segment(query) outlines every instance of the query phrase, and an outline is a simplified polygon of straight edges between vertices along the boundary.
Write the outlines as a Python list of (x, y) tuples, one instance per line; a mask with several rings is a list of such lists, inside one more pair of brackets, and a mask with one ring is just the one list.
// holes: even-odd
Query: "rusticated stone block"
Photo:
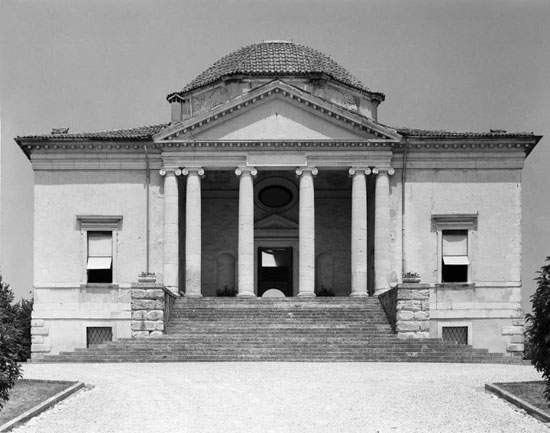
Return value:
[(429, 320), (429, 313), (426, 311), (416, 311), (418, 312), (414, 312), (414, 319), (417, 320)]
[(45, 324), (44, 320), (40, 319), (32, 319), (31, 322), (31, 327), (41, 327), (45, 325)]
[(419, 323), (419, 327), (421, 332), (428, 332), (429, 330), (429, 321), (425, 320), (424, 321), (416, 322)]
[(512, 322), (512, 326), (519, 326), (523, 327), (525, 323), (524, 319), (513, 319)]
[(131, 318), (135, 320), (142, 320), (144, 319), (147, 312), (147, 310), (133, 310), (131, 314)]
[(161, 289), (147, 289), (146, 288), (144, 297), (147, 299), (164, 299), (164, 291)]
[(161, 310), (152, 310), (145, 312), (143, 319), (146, 320), (150, 320), (154, 321), (163, 320), (164, 318), (164, 312)]
[(145, 298), (146, 291), (143, 289), (131, 289), (131, 298), (134, 299), (141, 299)]
[(420, 330), (420, 326), (419, 322), (413, 321), (398, 321), (397, 324), (397, 328), (398, 332), (406, 331), (418, 331)]
[(44, 342), (44, 337), (39, 335), (35, 335), (31, 336), (31, 343), (34, 344), (43, 344)]
[(425, 311), (429, 311), (430, 308), (429, 301), (421, 301), (421, 310)]
[(51, 348), (52, 347), (48, 344), (32, 344), (31, 347), (31, 352), (50, 352)]
[(502, 328), (502, 334), (505, 335), (523, 335), (523, 327), (517, 326), (506, 326)]
[(164, 307), (164, 301), (159, 300), (139, 299), (132, 299), (131, 306), (132, 310), (162, 310)]
[(133, 338), (148, 338), (150, 334), (149, 331), (132, 331), (132, 334), (131, 334)]
[(406, 321), (411, 320), (414, 318), (414, 314), (412, 311), (406, 310), (401, 310), (397, 312), (397, 318), (396, 316), (397, 321)]
[(522, 335), (512, 335), (508, 337), (510, 343), (524, 343), (524, 336)]
[(414, 311), (420, 311), (421, 309), (421, 302), (417, 300), (408, 300), (404, 301), (398, 301), (397, 306), (397, 311), (405, 310)]
[(132, 320), (131, 323), (131, 330), (134, 331), (139, 331), (144, 329), (142, 320)]
[(31, 335), (45, 335), (45, 336), (49, 335), (49, 328), (45, 326), (41, 327), (32, 327), (31, 330)]
[(518, 343), (508, 343), (507, 346), (506, 350), (509, 352), (523, 352), (524, 350), (524, 344)]
[(163, 332), (159, 331), (151, 331), (149, 335), (149, 336), (153, 338), (156, 337), (161, 337), (163, 334)]

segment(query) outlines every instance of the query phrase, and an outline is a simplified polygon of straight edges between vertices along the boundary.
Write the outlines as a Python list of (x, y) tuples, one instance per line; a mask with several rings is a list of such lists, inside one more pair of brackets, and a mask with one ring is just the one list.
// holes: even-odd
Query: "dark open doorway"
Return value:
[(260, 247), (257, 252), (258, 256), (257, 264), (258, 266), (258, 291), (257, 296), (261, 297), (266, 290), (273, 289), (277, 289), (284, 293), (287, 297), (293, 296), (292, 281), (292, 254), (293, 252), (291, 247), (278, 247), (274, 248), (264, 247)]

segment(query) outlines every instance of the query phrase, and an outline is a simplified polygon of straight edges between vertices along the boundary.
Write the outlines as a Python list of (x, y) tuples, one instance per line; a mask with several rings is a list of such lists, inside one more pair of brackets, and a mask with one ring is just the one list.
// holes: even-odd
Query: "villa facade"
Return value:
[(269, 41), (244, 47), (220, 59), (183, 89), (167, 96), (172, 118), (165, 124), (130, 129), (78, 134), (58, 128), (48, 135), (17, 137), (18, 144), (31, 161), (35, 175), (33, 357), (88, 346), (91, 338), (111, 339), (141, 335), (132, 318), (131, 287), (140, 274), (161, 284), (175, 294), (187, 297), (210, 297), (231, 294), (250, 297), (270, 296), (301, 297), (331, 294), (337, 296), (378, 296), (403, 283), (403, 275), (416, 272), (427, 287), (427, 305), (410, 303), (408, 311), (397, 311), (397, 319), (420, 318), (422, 322), (412, 322), (411, 336), (453, 338), (495, 352), (510, 353), (523, 351), (523, 313), (521, 309), (521, 174), (525, 158), (541, 138), (533, 133), (487, 132), (452, 132), (390, 127), (378, 120), (377, 110), (386, 96), (367, 87), (327, 56), (302, 45), (283, 41)]

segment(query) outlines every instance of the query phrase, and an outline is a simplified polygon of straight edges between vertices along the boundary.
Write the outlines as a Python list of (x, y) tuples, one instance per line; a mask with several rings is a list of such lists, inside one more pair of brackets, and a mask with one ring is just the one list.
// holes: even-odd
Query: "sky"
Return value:
[(13, 136), (49, 132), (52, 127), (70, 127), (71, 132), (130, 127), (167, 122), (170, 115), (166, 95), (181, 88), (220, 57), (243, 46), (264, 40), (283, 39), (301, 43), (328, 54), (372, 89), (387, 94), (378, 114), (384, 124), (432, 129), (534, 131), (545, 136), (526, 161), (523, 177), (523, 280), (528, 291), (533, 291), (535, 273), (550, 253), (549, 195), (550, 175), (546, 169), (550, 161), (550, 2), (541, 0), (433, 1), (421, 0), (299, 0), (289, 1), (201, 0), (155, 1), (0, 0), (1, 55), (0, 60), (1, 109), (0, 268), (19, 296), (29, 296), (32, 285), (32, 192), (33, 174), (27, 159), (13, 142)]

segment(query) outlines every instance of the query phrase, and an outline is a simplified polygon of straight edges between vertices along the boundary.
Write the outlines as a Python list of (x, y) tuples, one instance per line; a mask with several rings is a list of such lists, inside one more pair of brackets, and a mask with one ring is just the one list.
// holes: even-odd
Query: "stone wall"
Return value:
[(137, 283), (132, 285), (131, 294), (131, 335), (135, 338), (144, 338), (160, 336), (165, 332), (165, 323), (169, 318), (170, 312), (175, 296), (161, 284), (151, 283)]
[(430, 317), (429, 300), (429, 285), (416, 283), (404, 283), (398, 285), (396, 309), (396, 329), (398, 337), (403, 338), (429, 338), (429, 321)]
[(516, 356), (523, 356), (524, 346), (524, 319), (513, 319), (510, 326), (504, 326), (502, 329), (502, 333), (503, 339), (506, 344), (506, 351), (510, 354)]

